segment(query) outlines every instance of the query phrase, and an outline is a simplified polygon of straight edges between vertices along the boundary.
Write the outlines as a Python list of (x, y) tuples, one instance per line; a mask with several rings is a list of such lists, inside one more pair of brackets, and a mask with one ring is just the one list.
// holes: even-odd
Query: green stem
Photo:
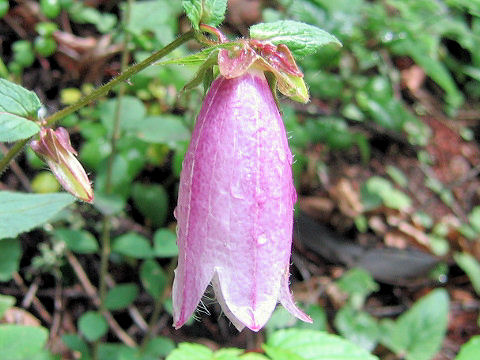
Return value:
[[(46, 118), (45, 122), (47, 126), (50, 126), (62, 118), (76, 111), (107, 93), (115, 86), (127, 80), (135, 74), (149, 66), (168, 54), (189, 40), (194, 39), (194, 31), (192, 30), (182, 35), (166, 46), (138, 64), (134, 65), (106, 84), (96, 89), (91, 93), (80, 100), (76, 103), (57, 112)], [(0, 161), (0, 175), (8, 164), (11, 159), (15, 158), (28, 142), (31, 139), (25, 139), (16, 143), (5, 156)]]

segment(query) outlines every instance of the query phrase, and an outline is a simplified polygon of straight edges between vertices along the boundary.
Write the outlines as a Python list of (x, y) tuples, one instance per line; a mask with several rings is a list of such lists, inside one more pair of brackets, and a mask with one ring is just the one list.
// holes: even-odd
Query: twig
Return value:
[[(23, 171), (13, 159), (10, 164), (10, 166), (12, 170), (19, 180), (24, 188), (26, 190), (29, 192), (33, 191), (32, 190), (29, 179), (28, 178)], [(7, 154), (9, 150), (5, 145), (0, 143), (0, 150), (4, 156)]]
[[(40, 301), (35, 295), (32, 300), (32, 302), (33, 306), (38, 313), (45, 322), (49, 325), (52, 323), (52, 317)], [(17, 285), (24, 293), (28, 293), (28, 289), (24, 282), (22, 277), (21, 276), (18, 272), (14, 272), (13, 277), (14, 280)]]
[(60, 328), (63, 308), (62, 293), (62, 286), (60, 278), (57, 276), (55, 276), (55, 290), (54, 307), (54, 311), (52, 325), (50, 329), (50, 341), (54, 340), (59, 329)]
[(31, 305), (33, 299), (36, 295), (38, 288), (38, 277), (37, 277), (30, 286), (22, 302), (21, 306), (24, 308), (29, 308)]
[[(93, 286), (78, 260), (76, 258), (70, 251), (66, 251), (66, 255), (70, 265), (73, 269), (82, 286), (93, 302), (97, 307), (100, 305), (100, 300), (96, 288)], [(123, 330), (117, 322), (109, 311), (105, 310), (102, 313), (105, 317), (112, 330), (121, 341), (125, 344), (129, 346), (133, 347), (137, 346), (136, 342)]]

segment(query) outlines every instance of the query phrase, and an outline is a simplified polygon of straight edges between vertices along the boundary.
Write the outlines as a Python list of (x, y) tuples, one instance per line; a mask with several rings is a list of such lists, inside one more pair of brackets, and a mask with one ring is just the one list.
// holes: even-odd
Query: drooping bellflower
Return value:
[[(261, 68), (255, 65), (255, 59), (238, 72), (227, 57), (223, 63), (219, 55), (220, 75), (212, 84), (205, 98), (194, 128), (192, 139), (184, 161), (180, 181), (178, 203), (175, 213), (177, 221), (179, 255), (173, 288), (174, 327), (179, 328), (188, 320), (199, 303), (210, 281), (224, 313), (239, 330), (245, 326), (254, 331), (261, 329), (269, 319), (277, 303), (281, 303), (288, 311), (301, 320), (311, 322), (310, 318), (296, 306), (289, 288), (289, 266), (292, 242), (293, 209), (296, 197), (292, 176), (292, 156), (288, 146), (284, 125), (270, 88)], [(250, 57), (244, 50), (243, 56)]]

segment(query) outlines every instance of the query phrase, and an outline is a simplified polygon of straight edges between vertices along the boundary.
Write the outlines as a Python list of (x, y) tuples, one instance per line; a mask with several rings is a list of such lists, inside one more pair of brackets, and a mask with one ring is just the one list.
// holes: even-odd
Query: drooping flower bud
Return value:
[(312, 320), (296, 306), (289, 290), (289, 269), (292, 241), (293, 209), (296, 197), (292, 176), (292, 156), (288, 146), (284, 125), (268, 84), (262, 71), (250, 68), (239, 76), (227, 79), (221, 75), (214, 81), (203, 103), (183, 165), (180, 181), (178, 204), (175, 213), (178, 223), (178, 239), (179, 255), (173, 288), (174, 327), (180, 328), (194, 312), (206, 288), (211, 281), (217, 298), (225, 314), (240, 331), (245, 326), (256, 332), (266, 324), (278, 301), (297, 318), (307, 322)]
[(46, 161), (55, 176), (64, 189), (76, 197), (87, 202), (92, 203), (94, 198), (93, 191), (91, 184), (85, 171), (80, 163), (76, 158), (77, 153), (71, 144), (68, 132), (63, 127), (59, 127), (55, 131), (51, 129), (42, 128), (40, 134), (40, 139), (31, 142), (31, 148)]

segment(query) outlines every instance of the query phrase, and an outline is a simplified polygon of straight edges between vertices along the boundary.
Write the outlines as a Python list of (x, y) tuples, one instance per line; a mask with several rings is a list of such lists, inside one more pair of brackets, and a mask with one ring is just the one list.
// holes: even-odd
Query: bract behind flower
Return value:
[(184, 160), (180, 183), (178, 204), (175, 214), (178, 221), (178, 236), (179, 256), (173, 288), (174, 326), (180, 328), (193, 313), (210, 281), (224, 312), (239, 330), (245, 326), (257, 332), (269, 320), (278, 300), (294, 315), (304, 321), (311, 322), (310, 318), (297, 308), (288, 287), (289, 267), (292, 237), (293, 209), (296, 198), (291, 169), (292, 160), (282, 120), (263, 72), (251, 68), (241, 76), (230, 79), (221, 76), (214, 81), (205, 99), (196, 123), (189, 149)]

